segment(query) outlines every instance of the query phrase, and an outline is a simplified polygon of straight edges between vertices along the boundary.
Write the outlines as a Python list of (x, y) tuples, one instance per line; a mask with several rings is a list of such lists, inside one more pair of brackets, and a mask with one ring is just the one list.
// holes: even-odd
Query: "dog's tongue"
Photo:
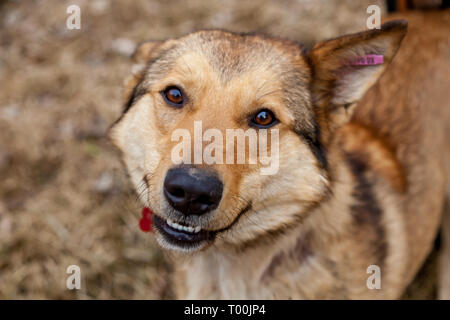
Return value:
[(153, 213), (148, 207), (144, 207), (142, 210), (142, 217), (139, 222), (139, 226), (142, 231), (145, 232), (150, 232), (152, 231), (153, 219)]

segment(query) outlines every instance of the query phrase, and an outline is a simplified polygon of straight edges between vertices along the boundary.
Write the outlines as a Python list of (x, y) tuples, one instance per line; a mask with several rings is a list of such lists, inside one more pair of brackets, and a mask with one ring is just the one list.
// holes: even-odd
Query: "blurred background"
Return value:
[[(255, 31), (297, 40), (309, 45), (319, 40), (366, 29), (367, 8), (371, 4), (378, 4), (385, 15), (388, 6), (385, 1), (353, 0), (187, 0), (139, 0), (135, 1), (115, 0), (34, 0), (12, 1), (0, 0), (0, 299), (153, 299), (172, 298), (169, 263), (150, 235), (142, 233), (137, 226), (141, 208), (121, 166), (117, 152), (104, 136), (108, 128), (121, 114), (122, 82), (131, 70), (130, 56), (138, 42), (176, 37), (202, 28), (221, 28), (237, 31)], [(435, 298), (435, 263), (433, 253), (405, 298)], [(66, 267), (75, 264), (81, 268), (82, 290), (67, 290), (66, 285)], [(74, 4), (81, 8), (81, 30), (67, 30), (67, 7)], [(398, 1), (400, 6), (407, 1)]]

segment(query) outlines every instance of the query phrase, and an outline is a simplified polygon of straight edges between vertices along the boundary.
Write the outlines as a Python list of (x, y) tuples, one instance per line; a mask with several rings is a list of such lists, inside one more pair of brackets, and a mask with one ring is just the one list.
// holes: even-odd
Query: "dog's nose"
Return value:
[(164, 194), (171, 206), (185, 215), (201, 215), (216, 209), (222, 197), (223, 186), (222, 182), (214, 175), (200, 169), (187, 167), (185, 168), (178, 168), (170, 169), (167, 174), (164, 183)]

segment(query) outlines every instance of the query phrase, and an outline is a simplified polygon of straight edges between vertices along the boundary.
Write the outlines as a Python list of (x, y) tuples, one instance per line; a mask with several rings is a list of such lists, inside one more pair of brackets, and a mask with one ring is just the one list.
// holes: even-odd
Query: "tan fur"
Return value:
[[(218, 209), (204, 217), (185, 217), (183, 223), (199, 224), (205, 230), (226, 230), (218, 233), (214, 242), (186, 253), (170, 252), (175, 267), (174, 280), (177, 297), (192, 299), (273, 299), (398, 298), (417, 272), (430, 250), (439, 226), (445, 198), (450, 189), (450, 147), (445, 134), (450, 134), (449, 77), (450, 44), (448, 38), (450, 15), (449, 10), (437, 13), (408, 15), (409, 31), (402, 43), (407, 26), (401, 22), (387, 25), (381, 30), (342, 37), (319, 44), (306, 54), (297, 43), (260, 36), (241, 35), (218, 31), (203, 31), (165, 42), (143, 44), (135, 55), (135, 62), (146, 65), (127, 82), (126, 97), (129, 102), (126, 112), (112, 128), (111, 137), (122, 153), (132, 181), (137, 188), (145, 179), (147, 196), (144, 202), (161, 218), (177, 217), (164, 199), (162, 187), (166, 172), (173, 167), (171, 151), (177, 143), (170, 139), (173, 130), (183, 128), (192, 133), (194, 120), (202, 120), (204, 130), (210, 128), (225, 129), (248, 128), (247, 117), (263, 107), (271, 109), (280, 121), (276, 126), (280, 137), (279, 172), (274, 176), (259, 175), (260, 165), (243, 164), (197, 165), (215, 171), (224, 183), (224, 193)], [(182, 109), (169, 108), (159, 93), (170, 85), (177, 85), (187, 92), (188, 102)], [(348, 67), (345, 62), (369, 53), (384, 54), (384, 65), (358, 68)], [(366, 285), (369, 265), (377, 265), (381, 267), (382, 285), (381, 290), (369, 290)], [(448, 274), (443, 277), (442, 297), (448, 297)], [(156, 238), (167, 249), (177, 249), (167, 243), (157, 231)], [(316, 146), (323, 146), (327, 161), (321, 161), (321, 151)]]

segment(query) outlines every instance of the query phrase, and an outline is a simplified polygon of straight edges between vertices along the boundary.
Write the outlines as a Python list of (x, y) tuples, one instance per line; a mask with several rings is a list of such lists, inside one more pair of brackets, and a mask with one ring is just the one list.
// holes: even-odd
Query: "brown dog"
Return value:
[[(127, 83), (125, 112), (111, 130), (112, 140), (121, 151), (132, 181), (155, 215), (156, 238), (162, 246), (175, 252), (174, 258), (176, 291), (179, 298), (294, 298), (399, 298), (428, 255), (440, 225), (445, 201), (450, 195), (450, 103), (450, 43), (450, 11), (405, 16), (410, 25), (407, 36), (407, 21), (397, 20), (384, 24), (381, 28), (322, 42), (307, 52), (299, 43), (257, 35), (238, 34), (221, 31), (200, 31), (175, 40), (143, 43), (133, 56), (139, 67)], [(277, 168), (270, 174), (261, 174), (264, 167), (259, 146), (255, 162), (250, 149), (241, 155), (245, 161), (219, 161), (219, 157), (234, 160), (240, 156), (232, 138), (232, 157), (225, 158), (225, 148), (211, 148), (206, 142), (226, 136), (227, 130), (244, 133), (249, 142), (255, 136), (259, 144), (264, 137)], [(441, 297), (449, 298), (450, 238), (450, 222), (446, 221), (444, 232), (444, 258), (442, 262)], [(215, 133), (195, 143), (199, 122), (202, 129)], [(215, 161), (198, 161), (193, 154), (197, 151), (209, 154)], [(194, 144), (194, 152), (180, 150), (180, 136), (190, 145)]]

